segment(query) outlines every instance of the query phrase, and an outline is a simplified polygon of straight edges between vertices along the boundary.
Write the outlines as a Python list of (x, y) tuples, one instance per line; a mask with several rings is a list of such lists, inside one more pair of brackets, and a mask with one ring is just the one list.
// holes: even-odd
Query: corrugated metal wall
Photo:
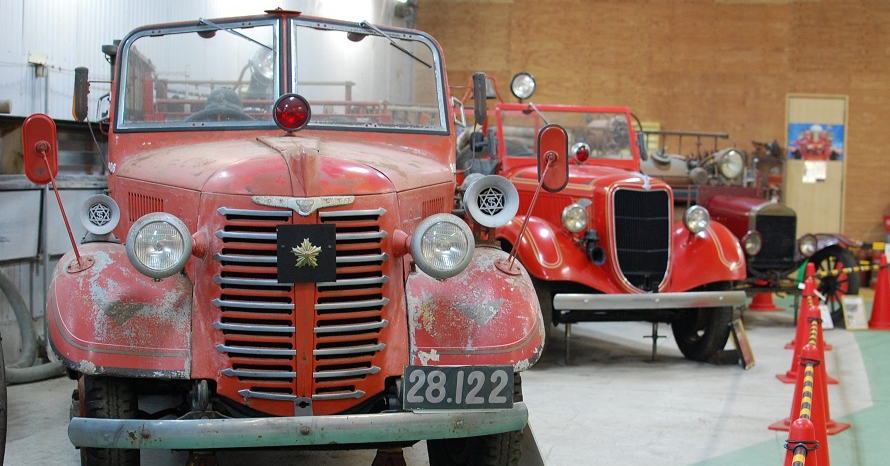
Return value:
[[(247, 2), (234, 0), (1, 0), (0, 5), (0, 99), (10, 99), (13, 115), (26, 116), (36, 112), (48, 113), (53, 118), (70, 120), (74, 67), (88, 66), (92, 80), (108, 79), (110, 68), (101, 52), (101, 46), (121, 38), (132, 29), (148, 24), (255, 14), (278, 7), (300, 11), (309, 15), (356, 21), (367, 20), (374, 23), (404, 26), (404, 22), (393, 16), (396, 0), (262, 0)], [(42, 338), (44, 293), (42, 261), (4, 261), (0, 267), (18, 286), (25, 300), (31, 306), (37, 332)], [(15, 317), (6, 298), (0, 295), (0, 331), (3, 337), (4, 356), (7, 361), (16, 361), (21, 347)], [(46, 56), (45, 76), (36, 76), (35, 67), (28, 62), (32, 53)], [(100, 96), (109, 90), (108, 84), (92, 83), (90, 96)], [(80, 205), (70, 206), (66, 200), (68, 212)], [(50, 271), (55, 265), (54, 259), (50, 264)]]
[[(377, 24), (403, 25), (402, 21), (393, 17), (396, 0), (260, 0), (248, 2), (236, 0), (3, 0), (0, 4), (0, 99), (11, 100), (12, 114), (24, 116), (37, 112), (45, 112), (54, 118), (71, 119), (71, 102), (74, 68), (85, 65), (91, 69), (91, 79), (106, 79), (110, 69), (101, 52), (101, 46), (121, 38), (132, 29), (147, 24), (255, 14), (261, 14), (263, 10), (278, 8), (301, 11), (308, 15), (329, 17), (348, 20), (367, 20)], [(46, 76), (35, 76), (35, 66), (29, 64), (29, 58), (34, 53), (47, 58)], [(102, 95), (109, 86), (96, 83), (91, 86), (91, 95)]]

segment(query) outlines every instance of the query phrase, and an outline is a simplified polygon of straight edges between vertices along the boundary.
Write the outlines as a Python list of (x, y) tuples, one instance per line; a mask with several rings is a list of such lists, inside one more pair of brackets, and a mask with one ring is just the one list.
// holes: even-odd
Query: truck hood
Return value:
[(118, 166), (115, 175), (146, 182), (211, 193), (290, 196), (353, 195), (404, 191), (433, 184), (451, 182), (453, 178), (449, 168), (427, 154), (406, 148), (382, 144), (329, 141), (307, 137), (260, 137), (252, 140), (231, 140), (173, 147), (145, 152), (127, 159)]
[[(625, 184), (637, 184), (651, 188), (663, 188), (668, 185), (663, 181), (638, 172), (632, 172), (622, 168), (608, 167), (592, 165), (570, 165), (569, 172), (569, 180), (566, 189), (575, 195), (592, 195), (593, 191), (599, 189), (606, 189), (610, 186), (618, 183)], [(537, 166), (530, 166), (519, 169), (513, 173), (506, 176), (512, 180), (525, 184), (532, 182), (537, 183)]]

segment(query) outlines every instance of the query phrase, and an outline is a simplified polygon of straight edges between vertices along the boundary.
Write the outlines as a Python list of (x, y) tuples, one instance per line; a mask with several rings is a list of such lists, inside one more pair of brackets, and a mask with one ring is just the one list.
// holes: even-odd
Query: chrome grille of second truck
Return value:
[[(223, 342), (215, 348), (227, 356), (229, 363), (222, 373), (240, 385), (237, 393), (247, 399), (277, 400), (291, 402), (301, 399), (316, 401), (357, 400), (366, 395), (368, 378), (381, 370), (376, 364), (385, 346), (377, 336), (388, 323), (383, 311), (389, 302), (382, 289), (389, 280), (383, 267), (389, 257), (381, 245), (388, 234), (380, 225), (380, 217), (386, 213), (383, 208), (364, 210), (333, 210), (308, 217), (297, 216), (288, 210), (222, 209), (216, 211), (225, 217), (224, 227), (215, 234), (223, 243), (223, 248), (213, 256), (221, 265), (221, 274), (213, 279), (220, 287), (219, 297), (212, 302), (220, 311), (221, 318), (212, 326), (223, 335)], [(276, 226), (287, 223), (308, 223), (313, 221), (336, 226), (336, 281), (290, 285), (277, 283)]]
[(639, 289), (647, 292), (656, 291), (664, 278), (668, 267), (670, 242), (670, 196), (666, 190), (643, 191), (620, 189), (614, 193), (614, 239), (618, 264), (620, 271), (630, 284)]

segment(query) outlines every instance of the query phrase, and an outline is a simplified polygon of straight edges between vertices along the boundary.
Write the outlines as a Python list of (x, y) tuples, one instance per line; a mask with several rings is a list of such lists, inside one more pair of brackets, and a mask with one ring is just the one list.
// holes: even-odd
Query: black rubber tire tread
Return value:
[[(732, 307), (720, 307), (716, 308), (698, 308), (678, 311), (671, 324), (673, 334), (680, 350), (687, 359), (695, 361), (706, 362), (718, 352), (724, 349), (729, 337), (733, 311)], [(699, 290), (718, 291), (726, 291), (731, 289), (731, 283), (715, 283), (704, 286)], [(703, 331), (700, 336), (699, 331)]]
[[(114, 419), (135, 419), (138, 408), (137, 397), (130, 380), (120, 378), (85, 376), (84, 382), (86, 414), (87, 418)], [(81, 466), (140, 466), (140, 451), (133, 449), (109, 449), (81, 448)]]
[[(427, 448), (430, 466), (518, 466), (521, 453), (522, 430), (476, 437), (449, 439), (427, 440)], [(522, 401), (521, 380), (519, 373), (514, 373), (514, 402)]]
[[(831, 291), (837, 288), (837, 284), (841, 277), (829, 277), (818, 279), (817, 290), (826, 297), (834, 327), (845, 328), (845, 323), (842, 302), (843, 295), (858, 295), (860, 286), (860, 277), (858, 273), (845, 274), (845, 282), (847, 286), (847, 291), (841, 294)], [(834, 264), (841, 263), (843, 267), (852, 267), (859, 265), (851, 252), (838, 246), (833, 246), (817, 251), (809, 260), (815, 265), (817, 272), (826, 270)]]

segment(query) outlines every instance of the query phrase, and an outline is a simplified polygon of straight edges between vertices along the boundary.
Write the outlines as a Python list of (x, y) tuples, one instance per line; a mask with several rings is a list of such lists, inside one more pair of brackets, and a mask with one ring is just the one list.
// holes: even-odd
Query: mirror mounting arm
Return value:
[[(508, 259), (501, 259), (494, 264), (501, 271), (509, 275), (518, 275), (522, 272), (515, 265), (515, 261), (518, 250), (532, 212), (543, 186), (543, 182), (540, 182), (537, 187), (533, 196), (518, 234), (516, 244), (512, 249)], [(555, 165), (558, 159), (558, 155), (555, 151), (549, 150), (543, 156), (544, 166), (539, 179), (544, 180), (549, 169)]]
[(71, 242), (76, 259), (76, 263), (72, 263), (68, 265), (67, 270), (72, 273), (83, 271), (91, 267), (94, 262), (92, 258), (82, 258), (80, 253), (64, 208), (62, 202), (46, 153), (50, 150), (50, 143), (46, 141), (42, 140), (35, 143), (35, 149), (39, 156), (46, 166), (49, 177), (58, 203), (60, 207), (60, 211), (65, 224), (68, 235)]

